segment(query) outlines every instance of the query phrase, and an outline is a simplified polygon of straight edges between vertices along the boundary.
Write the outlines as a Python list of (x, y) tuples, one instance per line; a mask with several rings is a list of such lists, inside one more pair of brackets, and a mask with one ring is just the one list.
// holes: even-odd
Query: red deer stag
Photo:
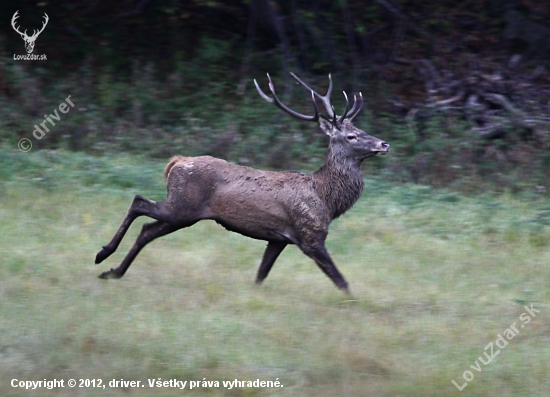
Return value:
[[(325, 241), (330, 223), (350, 208), (361, 195), (364, 185), (360, 167), (363, 160), (379, 153), (386, 154), (390, 148), (389, 144), (358, 129), (352, 123), (362, 108), (363, 102), (361, 94), (354, 96), (352, 108), (344, 91), (346, 107), (342, 115), (338, 116), (331, 104), (332, 80), (330, 74), (328, 93), (323, 96), (314, 91), (294, 74), (293, 78), (311, 92), (315, 115), (303, 115), (289, 108), (278, 99), (271, 79), (268, 73), (269, 86), (272, 98), (265, 94), (254, 79), (257, 90), (262, 98), (298, 119), (317, 122), (321, 130), (331, 138), (325, 164), (313, 174), (309, 175), (294, 171), (275, 172), (259, 170), (229, 163), (224, 160), (208, 156), (192, 157), (175, 156), (171, 159), (165, 169), (164, 174), (167, 179), (167, 199), (156, 203), (137, 194), (120, 227), (110, 242), (96, 256), (95, 263), (99, 264), (114, 252), (134, 219), (143, 215), (149, 216), (157, 221), (144, 225), (135, 243), (118, 267), (102, 273), (99, 277), (105, 279), (122, 277), (142, 248), (153, 240), (182, 228), (188, 227), (203, 219), (214, 220), (228, 230), (268, 242), (257, 274), (256, 283), (260, 283), (266, 278), (276, 259), (288, 244), (295, 244), (320, 267), (323, 272), (342, 290), (350, 295), (348, 284), (334, 264), (325, 247)], [(328, 117), (319, 114), (316, 99), (320, 100), (326, 109)]]

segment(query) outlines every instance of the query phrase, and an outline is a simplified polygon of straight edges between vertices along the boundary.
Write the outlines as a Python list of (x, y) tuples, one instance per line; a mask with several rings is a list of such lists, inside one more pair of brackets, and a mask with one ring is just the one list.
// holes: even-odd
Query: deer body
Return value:
[[(227, 229), (255, 239), (284, 241), (288, 243), (295, 243), (303, 239), (302, 234), (314, 231), (326, 234), (330, 222), (351, 207), (360, 196), (363, 186), (363, 179), (359, 172), (348, 175), (338, 172), (327, 165), (312, 175), (303, 174), (295, 171), (271, 172), (233, 164), (210, 156), (194, 157), (177, 156), (170, 161), (165, 172), (167, 177), (168, 193), (165, 206), (175, 209), (176, 219), (172, 218), (173, 223), (180, 216), (182, 221), (194, 217), (215, 220)], [(181, 197), (181, 191), (192, 192)]]
[[(278, 101), (270, 80), (270, 87), (275, 99), (269, 98), (258, 88), (261, 95), (296, 117), (319, 122), (321, 129), (331, 137), (326, 163), (317, 171), (310, 175), (294, 171), (273, 172), (232, 164), (224, 160), (208, 156), (192, 157), (177, 156), (171, 159), (165, 169), (167, 181), (167, 199), (160, 202), (155, 202), (137, 195), (124, 221), (110, 243), (97, 254), (95, 263), (100, 263), (115, 251), (132, 221), (138, 216), (146, 215), (157, 220), (145, 225), (135, 244), (119, 267), (100, 274), (101, 278), (121, 278), (143, 246), (154, 239), (205, 219), (214, 220), (229, 230), (255, 239), (266, 240), (268, 244), (256, 278), (258, 284), (265, 278), (281, 251), (289, 244), (295, 244), (307, 255), (313, 259), (325, 274), (340, 288), (349, 293), (347, 283), (337, 269), (325, 248), (324, 244), (331, 221), (347, 211), (359, 198), (363, 189), (363, 180), (360, 170), (361, 163), (365, 158), (389, 151), (389, 144), (369, 135), (353, 126), (351, 122), (360, 109), (350, 119), (345, 118), (348, 108), (339, 121), (333, 112), (331, 120), (319, 116), (315, 101), (315, 116), (304, 116), (288, 109)], [(322, 97), (310, 89), (312, 93), (324, 101), (328, 112), (331, 84), (328, 95)], [(350, 113), (354, 112), (356, 100)], [(293, 75), (301, 84), (306, 85)]]
[[(310, 178), (299, 173), (289, 172), (269, 172), (232, 164), (220, 159), (205, 156), (192, 158), (178, 157), (174, 158), (167, 168), (173, 163), (167, 174), (168, 192), (166, 205), (174, 207), (183, 220), (198, 215), (198, 219), (213, 219), (227, 229), (256, 239), (286, 241), (290, 243), (289, 236), (294, 236), (292, 229), (292, 221), (295, 204), (304, 198), (299, 186), (310, 185)], [(186, 191), (192, 191), (197, 193), (182, 199), (179, 190), (181, 186)]]

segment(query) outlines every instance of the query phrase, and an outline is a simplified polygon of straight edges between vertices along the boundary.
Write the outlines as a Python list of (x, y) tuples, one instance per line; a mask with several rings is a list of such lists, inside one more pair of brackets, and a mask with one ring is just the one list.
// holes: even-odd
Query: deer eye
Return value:
[(348, 141), (352, 141), (357, 139), (356, 135), (352, 134), (348, 134), (346, 137), (346, 138)]

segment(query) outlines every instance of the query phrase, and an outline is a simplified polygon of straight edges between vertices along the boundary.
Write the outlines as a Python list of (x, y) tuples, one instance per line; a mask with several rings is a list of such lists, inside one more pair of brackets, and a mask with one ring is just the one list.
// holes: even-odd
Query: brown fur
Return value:
[[(119, 267), (100, 274), (101, 278), (121, 278), (141, 249), (154, 239), (192, 225), (203, 219), (214, 220), (227, 229), (255, 239), (263, 240), (268, 242), (256, 279), (257, 284), (265, 279), (278, 256), (288, 244), (295, 244), (318, 265), (323, 272), (341, 289), (349, 293), (347, 282), (337, 269), (325, 248), (325, 241), (331, 221), (352, 207), (360, 196), (364, 186), (360, 168), (362, 161), (368, 157), (389, 151), (389, 144), (364, 132), (353, 126), (352, 122), (358, 110), (349, 119), (345, 119), (346, 111), (342, 117), (321, 118), (316, 111), (316, 116), (309, 117), (289, 112), (300, 119), (318, 122), (321, 130), (331, 137), (326, 163), (318, 171), (310, 175), (292, 171), (272, 172), (234, 164), (209, 156), (192, 157), (176, 156), (170, 159), (163, 173), (167, 181), (167, 196), (164, 201), (156, 202), (137, 195), (125, 219), (113, 238), (96, 256), (96, 263), (100, 263), (114, 252), (134, 219), (145, 214), (157, 221), (144, 225), (136, 242)], [(333, 110), (327, 95), (322, 98), (327, 110)], [(289, 111), (279, 101), (275, 103), (284, 110)], [(264, 93), (263, 98), (272, 101)]]
[(174, 165), (178, 162), (186, 159), (186, 157), (180, 155), (176, 155), (171, 158), (165, 168), (164, 173), (164, 178), (167, 179), (170, 172), (170, 171)]

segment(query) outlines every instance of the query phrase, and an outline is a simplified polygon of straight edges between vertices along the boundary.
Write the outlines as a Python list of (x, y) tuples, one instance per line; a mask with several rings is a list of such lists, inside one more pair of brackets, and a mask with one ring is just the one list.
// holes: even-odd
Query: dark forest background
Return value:
[[(322, 163), (328, 141), (312, 124), (294, 120), (260, 98), (252, 84), (255, 78), (265, 90), (269, 72), (282, 99), (303, 114), (313, 111), (307, 93), (288, 76), (291, 70), (321, 92), (326, 89), (330, 72), (336, 85), (332, 101), (340, 113), (345, 101), (338, 92), (363, 93), (366, 105), (356, 124), (364, 130), (393, 144), (391, 155), (369, 161), (369, 171), (396, 180), (448, 187), (467, 192), (491, 189), (547, 189), (550, 168), (550, 3), (532, 0), (413, 1), (395, 0), (288, 1), (244, 0), (131, 0), (119, 1), (93, 0), (85, 1), (4, 1), (0, 6), (0, 138), (15, 148), (20, 138), (31, 138), (34, 150), (51, 149), (83, 151), (98, 155), (128, 152), (165, 159), (176, 153), (191, 155), (209, 154), (242, 164), (273, 169), (297, 168), (310, 171)], [(16, 61), (13, 54), (26, 54), (23, 41), (10, 25), (14, 11), (19, 10), (18, 25), (30, 32), (40, 28), (46, 12), (50, 21), (35, 43), (34, 54), (47, 54), (47, 61)], [(76, 106), (41, 141), (32, 138), (33, 127), (70, 95)]]

